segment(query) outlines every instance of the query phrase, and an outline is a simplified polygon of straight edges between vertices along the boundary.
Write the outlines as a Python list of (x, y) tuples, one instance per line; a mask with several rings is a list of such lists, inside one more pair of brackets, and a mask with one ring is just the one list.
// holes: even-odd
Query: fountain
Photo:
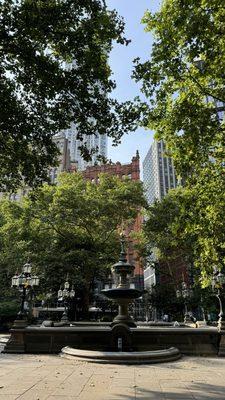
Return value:
[(125, 238), (121, 236), (121, 250), (119, 261), (112, 267), (112, 271), (116, 278), (117, 286), (101, 291), (107, 298), (117, 302), (119, 309), (118, 314), (111, 323), (97, 323), (79, 322), (54, 324), (54, 326), (36, 326), (16, 327), (11, 330), (11, 337), (5, 348), (6, 353), (60, 353), (64, 357), (87, 361), (114, 363), (156, 363), (180, 359), (181, 353), (189, 355), (216, 355), (218, 351), (218, 345), (222, 336), (215, 328), (193, 328), (186, 326), (175, 327), (171, 326), (137, 326), (128, 311), (129, 307), (133, 300), (140, 297), (143, 291), (130, 287), (130, 278), (135, 267), (127, 262), (125, 248)]
[(118, 315), (114, 319), (112, 325), (113, 326), (119, 323), (123, 323), (130, 327), (136, 327), (134, 320), (129, 316), (128, 309), (130, 303), (135, 299), (141, 297), (143, 291), (134, 288), (130, 288), (129, 275), (130, 277), (134, 269), (134, 266), (128, 263), (126, 258), (125, 245), (125, 239), (124, 235), (121, 235), (121, 251), (120, 255), (119, 262), (113, 265), (112, 270), (113, 274), (119, 277), (119, 282), (116, 288), (105, 289), (100, 292), (108, 298), (114, 300), (118, 303), (119, 307), (119, 311)]
[(101, 293), (105, 295), (108, 299), (113, 300), (118, 304), (119, 312), (111, 324), (111, 336), (109, 346), (110, 351), (105, 352), (103, 351), (83, 350), (66, 347), (62, 349), (62, 355), (69, 358), (74, 357), (88, 361), (119, 363), (152, 363), (177, 360), (181, 356), (179, 350), (173, 347), (166, 349), (151, 351), (138, 351), (133, 340), (133, 332), (131, 328), (136, 329), (138, 328), (132, 317), (130, 316), (128, 311), (130, 302), (131, 304), (134, 299), (141, 297), (144, 291), (130, 287), (130, 277), (134, 270), (134, 266), (127, 262), (125, 247), (125, 236), (121, 233), (121, 250), (119, 260), (117, 263), (112, 266), (112, 274), (117, 277), (118, 283), (116, 287), (102, 290)]

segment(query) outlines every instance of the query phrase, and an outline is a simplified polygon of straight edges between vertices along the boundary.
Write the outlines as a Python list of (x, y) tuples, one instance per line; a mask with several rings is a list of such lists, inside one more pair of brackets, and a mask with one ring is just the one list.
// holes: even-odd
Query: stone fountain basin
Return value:
[[(48, 327), (30, 326), (22, 329), (18, 328), (11, 329), (11, 338), (7, 343), (5, 349), (5, 353), (59, 353), (63, 347), (68, 346), (74, 348), (88, 350), (111, 351), (111, 343), (113, 336), (113, 329), (108, 326), (99, 325), (99, 326), (83, 323), (84, 325), (80, 326)], [(222, 336), (215, 327), (200, 328), (163, 326), (151, 326), (147, 327), (130, 328), (133, 349), (138, 352), (147, 351), (162, 350), (166, 348), (175, 347), (179, 349), (180, 353), (193, 356), (216, 356), (219, 349), (219, 344)]]
[(110, 352), (98, 351), (84, 350), (70, 347), (66, 345), (61, 351), (61, 356), (65, 358), (89, 362), (105, 363), (116, 364), (152, 364), (156, 363), (169, 362), (178, 360), (182, 356), (177, 348), (173, 347), (166, 349), (151, 351), (146, 351), (124, 352), (125, 351), (117, 352)]
[(108, 298), (113, 299), (135, 299), (141, 297), (143, 293), (143, 291), (137, 289), (131, 288), (114, 288), (110, 289), (104, 289), (100, 292), (103, 294)]

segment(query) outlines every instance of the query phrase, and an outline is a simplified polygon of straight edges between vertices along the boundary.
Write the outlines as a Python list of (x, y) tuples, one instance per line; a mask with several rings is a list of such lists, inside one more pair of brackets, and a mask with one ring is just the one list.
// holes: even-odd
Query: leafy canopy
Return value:
[(200, 271), (203, 284), (207, 285), (214, 266), (221, 270), (225, 267), (224, 206), (224, 198), (225, 120), (224, 116), (225, 106), (225, 88), (224, 84), (225, 70), (225, 11), (224, 0), (163, 0), (160, 10), (154, 14), (147, 11), (143, 19), (147, 31), (153, 33), (154, 39), (150, 60), (142, 63), (137, 58), (134, 74), (135, 79), (142, 82), (142, 89), (148, 100), (148, 108), (142, 122), (145, 126), (154, 130), (157, 139), (163, 139), (168, 147), (168, 153), (173, 157), (177, 173), (184, 177), (185, 188), (171, 192), (160, 204), (155, 204), (150, 210), (149, 220), (146, 225), (147, 240), (156, 244), (164, 258), (175, 256), (177, 252), (188, 258)]
[(197, 175), (202, 166), (209, 166), (212, 156), (216, 167), (220, 168), (225, 156), (225, 125), (220, 119), (222, 111), (224, 111), (225, 95), (224, 77), (225, 53), (225, 11), (224, 0), (164, 0), (159, 11), (153, 14), (147, 10), (143, 19), (147, 31), (153, 32), (154, 42), (150, 60), (141, 64), (137, 58), (134, 74), (135, 79), (142, 82), (142, 90), (150, 102), (143, 122), (145, 126), (154, 130), (157, 138), (164, 139), (175, 161), (177, 171), (184, 176)]
[[(187, 238), (186, 231), (188, 225), (194, 222), (193, 212), (194, 202), (193, 193), (186, 189), (180, 187), (170, 191), (161, 201), (157, 201), (149, 207), (146, 213), (147, 216), (143, 231), (146, 238), (146, 242), (152, 248), (156, 248), (160, 260), (168, 261), (173, 260), (180, 256), (190, 261), (193, 257), (192, 252), (192, 247), (193, 243), (196, 239), (192, 231), (192, 235)], [(187, 219), (187, 211), (188, 213), (188, 222)]]
[[(124, 45), (129, 43), (123, 36), (124, 22), (115, 11), (107, 10), (104, 0), (2, 0), (0, 4), (0, 36), (1, 40), (0, 55), (0, 102), (1, 106), (0, 121), (0, 190), (15, 189), (22, 181), (31, 186), (46, 180), (48, 166), (56, 164), (57, 150), (52, 141), (53, 134), (75, 122), (78, 138), (82, 139), (84, 133), (88, 135), (97, 132), (110, 135), (117, 144), (123, 133), (134, 129), (138, 111), (130, 102), (121, 104), (108, 96), (116, 84), (110, 79), (111, 72), (107, 60), (114, 40)], [(81, 151), (88, 159), (85, 143), (83, 143)]]
[(157, 202), (150, 207), (147, 214), (148, 218), (145, 224), (144, 229), (145, 242), (158, 249), (160, 259), (165, 260), (172, 261), (179, 256), (183, 258), (186, 262), (195, 267), (193, 272), (197, 282), (201, 283), (202, 286), (209, 286), (214, 267), (220, 270), (224, 270), (225, 262), (225, 231), (224, 216), (225, 208), (224, 183), (224, 178), (219, 175), (212, 174), (200, 178), (197, 184), (191, 188), (178, 188), (170, 191), (161, 202)]
[(84, 288), (83, 295), (87, 297), (95, 279), (104, 275), (104, 271), (118, 259), (119, 249), (118, 226), (123, 222), (129, 224), (134, 222), (141, 206), (145, 205), (142, 186), (140, 182), (135, 182), (128, 179), (122, 180), (114, 176), (101, 175), (98, 185), (85, 181), (81, 175), (63, 173), (58, 186), (52, 186), (46, 185), (32, 193), (31, 197), (24, 200), (23, 205), (3, 200), (0, 204), (0, 236), (1, 240), (0, 269), (2, 277), (1, 282), (7, 288), (10, 283), (10, 279), (6, 280), (4, 270), (10, 277), (29, 257), (36, 267), (38, 273), (41, 277), (41, 290), (44, 294), (49, 290), (57, 291), (60, 285), (65, 279), (68, 272), (71, 280), (78, 289)]

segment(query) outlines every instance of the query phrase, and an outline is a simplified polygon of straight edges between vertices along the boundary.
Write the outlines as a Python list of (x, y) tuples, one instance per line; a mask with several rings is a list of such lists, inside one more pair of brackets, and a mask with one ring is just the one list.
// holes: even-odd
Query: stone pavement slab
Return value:
[(147, 365), (118, 365), (88, 363), (84, 361), (76, 361), (62, 358), (57, 355), (32, 355), (26, 354), (22, 355), (4, 354), (0, 353), (0, 400), (132, 400), (218, 400), (225, 400), (225, 358), (214, 358), (184, 357), (178, 361), (163, 364)]

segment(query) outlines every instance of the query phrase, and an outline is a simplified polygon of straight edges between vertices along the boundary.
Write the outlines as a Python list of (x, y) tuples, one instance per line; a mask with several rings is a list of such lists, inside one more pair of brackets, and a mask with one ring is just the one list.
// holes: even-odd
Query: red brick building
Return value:
[(127, 164), (122, 164), (119, 162), (108, 164), (99, 165), (87, 167), (87, 169), (86, 170), (82, 172), (85, 178), (94, 181), (98, 182), (97, 181), (99, 174), (104, 173), (111, 175), (115, 175), (122, 179), (126, 176), (133, 180), (140, 180), (140, 173), (139, 158), (139, 154), (137, 150), (136, 156), (133, 157), (131, 163)]
[[(87, 167), (87, 169), (82, 172), (85, 179), (92, 180), (90, 181), (98, 183), (98, 178), (101, 173), (105, 173), (109, 175), (115, 175), (122, 179), (125, 177), (129, 177), (131, 180), (140, 181), (140, 166), (139, 164), (140, 160), (138, 150), (135, 155), (132, 159), (131, 163), (127, 164), (122, 164), (119, 162), (108, 164), (99, 165)], [(127, 256), (128, 260), (131, 264), (135, 265), (134, 276), (135, 283), (136, 287), (140, 288), (144, 288), (143, 268), (142, 264), (136, 253), (133, 248), (133, 243), (130, 239), (130, 244), (128, 250)], [(142, 219), (141, 215), (138, 215), (132, 227), (127, 230), (127, 236), (131, 230), (136, 232), (140, 231), (142, 223)]]
[(179, 289), (181, 288), (181, 284), (183, 281), (189, 286), (191, 282), (190, 281), (190, 272), (188, 271), (188, 267), (182, 256), (183, 255), (177, 255), (177, 256), (174, 260), (162, 261), (159, 262), (160, 268), (158, 269), (162, 272), (159, 273), (159, 281), (161, 285), (173, 285), (174, 289)]

